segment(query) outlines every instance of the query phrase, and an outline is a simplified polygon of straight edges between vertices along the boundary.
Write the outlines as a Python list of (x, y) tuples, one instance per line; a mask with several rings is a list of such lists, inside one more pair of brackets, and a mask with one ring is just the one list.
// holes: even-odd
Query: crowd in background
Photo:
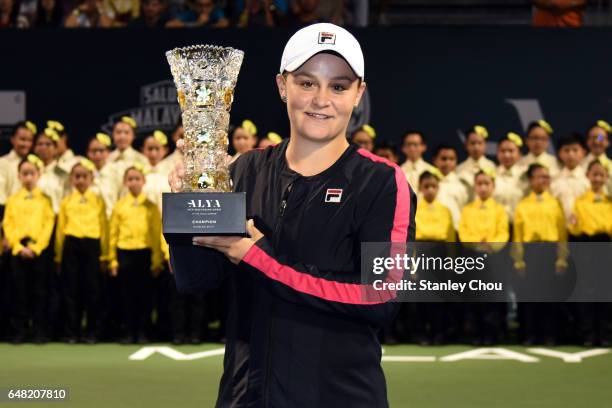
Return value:
[[(168, 247), (161, 232), (161, 196), (169, 191), (168, 176), (182, 156), (171, 148), (185, 134), (180, 123), (169, 137), (159, 130), (143, 136), (136, 151), (137, 122), (125, 115), (114, 124), (111, 136), (100, 132), (91, 138), (82, 157), (69, 148), (69, 131), (60, 121), (50, 120), (39, 128), (29, 120), (15, 124), (11, 136), (12, 151), (0, 158), (0, 210), (2, 218), (2, 254), (0, 266), (0, 337), (15, 343), (60, 340), (70, 343), (108, 341), (147, 343), (152, 340), (194, 343), (223, 340), (224, 290), (186, 295), (177, 292), (169, 265)], [(419, 131), (407, 131), (398, 145), (378, 141), (374, 127), (365, 124), (351, 135), (352, 142), (400, 166), (410, 185), (419, 195), (416, 217), (416, 240), (428, 242), (477, 242), (474, 252), (503, 253), (494, 243), (512, 243), (549, 242), (554, 248), (535, 253), (529, 246), (503, 254), (509, 257), (517, 274), (529, 284), (531, 277), (562, 276), (568, 267), (566, 241), (609, 242), (612, 234), (611, 162), (606, 153), (612, 128), (603, 120), (596, 121), (584, 135), (573, 133), (555, 139), (556, 155), (550, 152), (554, 131), (548, 122), (541, 120), (531, 123), (523, 136), (511, 131), (497, 142), (497, 164), (484, 155), (490, 132), (480, 124), (465, 131), (466, 160), (458, 164), (458, 149), (448, 144), (433, 147), (431, 164), (423, 160), (428, 148), (426, 135)], [(385, 342), (417, 342), (425, 345), (461, 341), (487, 345), (512, 340), (529, 344), (568, 342), (608, 346), (612, 340), (612, 311), (609, 303), (587, 303), (574, 307), (555, 303), (518, 304), (518, 316), (512, 318), (510, 303), (455, 304), (405, 303), (394, 325), (380, 334)], [(253, 122), (247, 119), (231, 130), (230, 161), (256, 147), (266, 148), (283, 140), (273, 131), (263, 137)]]
[(14, 27), (18, 28), (39, 27), (94, 28), (116, 28), (120, 27), (153, 28), (207, 27), (212, 28), (241, 27), (239, 28), (254, 27), (301, 26), (319, 22), (329, 22), (340, 25), (366, 26), (368, 17), (368, 0), (345, 1), (341, 0), (322, 1), (318, 0), (243, 0), (229, 1), (207, 0), (7, 0), (0, 0), (0, 27)]
[[(408, 15), (422, 13), (425, 8), (424, 4), (387, 0), (199, 0), (0, 0), (0, 28), (51, 28), (56, 27), (79, 28), (117, 28), (121, 27), (150, 28), (202, 27), (215, 28), (238, 27), (297, 27), (319, 22), (328, 22), (343, 26), (364, 27), (371, 24), (388, 24), (386, 15), (394, 8), (415, 7)], [(585, 0), (525, 0), (524, 5), (531, 14), (532, 25), (538, 27), (579, 27), (583, 25), (584, 14), (589, 2)], [(483, 2), (473, 2), (472, 8), (483, 9)], [(462, 1), (455, 6), (470, 7), (470, 2)], [(498, 9), (500, 4), (494, 1), (490, 6), (492, 10)], [(453, 7), (453, 1), (436, 8)], [(481, 20), (487, 21), (486, 14)]]

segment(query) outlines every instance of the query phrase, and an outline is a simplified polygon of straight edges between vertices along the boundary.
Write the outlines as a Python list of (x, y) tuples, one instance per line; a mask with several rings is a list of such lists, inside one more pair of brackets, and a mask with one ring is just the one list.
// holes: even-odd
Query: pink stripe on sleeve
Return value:
[[(282, 264), (254, 244), (244, 257), (243, 261), (262, 272), (269, 278), (282, 283), (298, 291), (327, 300), (350, 304), (370, 305), (384, 303), (396, 297), (396, 291), (376, 291), (372, 285), (367, 285), (338, 282), (315, 277), (307, 273), (300, 272), (289, 266)], [(386, 164), (394, 168), (397, 188), (397, 195), (392, 228), (390, 233), (391, 249), (390, 257), (405, 253), (405, 245), (407, 238), (410, 219), (410, 193), (407, 181), (399, 166), (385, 159), (372, 154), (364, 149), (359, 149), (358, 153), (372, 161)], [(386, 282), (399, 282), (403, 275), (403, 271), (394, 269), (387, 275)]]

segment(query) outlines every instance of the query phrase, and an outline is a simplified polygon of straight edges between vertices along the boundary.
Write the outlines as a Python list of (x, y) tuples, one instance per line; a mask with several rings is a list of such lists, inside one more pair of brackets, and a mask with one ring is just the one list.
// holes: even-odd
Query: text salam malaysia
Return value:
[(449, 280), (446, 282), (436, 282), (425, 280), (418, 281), (402, 280), (398, 282), (385, 282), (382, 280), (374, 280), (373, 285), (374, 289), (380, 291), (451, 291), (463, 293), (467, 289), (474, 291), (503, 291), (503, 283), (499, 282), (487, 282), (480, 280), (471, 280), (468, 282), (453, 282)]

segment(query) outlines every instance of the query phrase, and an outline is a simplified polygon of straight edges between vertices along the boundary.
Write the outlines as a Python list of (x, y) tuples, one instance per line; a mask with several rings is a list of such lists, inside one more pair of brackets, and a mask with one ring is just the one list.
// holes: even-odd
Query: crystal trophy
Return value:
[(244, 55), (243, 51), (231, 48), (206, 45), (172, 49), (166, 53), (177, 90), (177, 95), (185, 131), (183, 156), (185, 172), (182, 182), (182, 193), (163, 193), (162, 204), (163, 234), (169, 244), (191, 244), (193, 236), (214, 235), (246, 235), (246, 194), (232, 192), (232, 183), (229, 172), (227, 154), (229, 117), (235, 86)]

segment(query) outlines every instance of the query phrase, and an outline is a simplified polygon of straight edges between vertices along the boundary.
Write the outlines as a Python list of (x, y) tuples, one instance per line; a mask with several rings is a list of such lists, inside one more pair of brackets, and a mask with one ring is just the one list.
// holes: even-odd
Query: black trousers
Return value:
[(62, 293), (62, 287), (61, 278), (58, 273), (54, 259), (55, 225), (49, 245), (41, 254), (41, 258), (47, 271), (48, 280), (47, 283), (47, 336), (53, 339), (59, 338), (64, 327), (65, 316)]
[(36, 337), (41, 337), (45, 336), (47, 303), (47, 288), (48, 272), (41, 257), (36, 257), (32, 259), (24, 259), (19, 256), (11, 256), (10, 261), (10, 271), (9, 275), (11, 294), (11, 315), (13, 336), (18, 337), (24, 337), (27, 335), (30, 317), (32, 324), (32, 334)]
[[(584, 341), (598, 342), (599, 341), (612, 342), (612, 303), (603, 302), (575, 303), (574, 308), (576, 312), (580, 337)], [(605, 274), (609, 273), (610, 258), (591, 257), (586, 245), (580, 251), (582, 255), (586, 255), (586, 259), (581, 259), (581, 266), (589, 270), (590, 273), (598, 273)], [(606, 234), (599, 234), (591, 236), (583, 235), (574, 238), (575, 242), (593, 243), (610, 242), (610, 236)], [(607, 293), (611, 289), (607, 288), (597, 288)]]
[(135, 336), (146, 335), (151, 322), (152, 292), (153, 280), (151, 270), (151, 249), (133, 250), (125, 250), (117, 249), (117, 256), (119, 264), (118, 276), (123, 309), (125, 328), (128, 336)]
[(524, 339), (536, 340), (547, 339), (557, 339), (560, 314), (559, 304), (554, 302), (556, 292), (552, 290), (545, 294), (544, 288), (553, 288), (559, 286), (555, 274), (555, 264), (557, 253), (557, 243), (540, 243), (538, 244), (528, 244), (524, 245), (525, 251), (526, 276), (520, 280), (517, 286), (517, 296), (519, 300), (518, 308), (519, 322)]
[(10, 316), (9, 283), (9, 270), (10, 254), (6, 253), (0, 255), (0, 342), (8, 334), (9, 324), (8, 317)]
[[(455, 335), (462, 319), (462, 315), (463, 305), (459, 303), (452, 303), (443, 298), (443, 300), (436, 302), (430, 302), (419, 300), (414, 303), (414, 320), (411, 324), (406, 322), (407, 326), (412, 327), (413, 336), (417, 342), (428, 342), (441, 343), (447, 341)], [(443, 258), (449, 255), (448, 251), (450, 247), (444, 242), (437, 242), (431, 241), (420, 249), (425, 256)], [(421, 277), (417, 272), (418, 280), (423, 279), (437, 281), (444, 281), (446, 277), (437, 275), (441, 272), (436, 270), (432, 272), (429, 271)], [(400, 315), (404, 312), (404, 319), (409, 311), (405, 304), (401, 306), (405, 306), (400, 309)]]
[(66, 316), (64, 330), (67, 337), (78, 337), (81, 333), (81, 318), (86, 311), (87, 321), (86, 335), (95, 337), (99, 336), (100, 328), (101, 276), (100, 269), (100, 243), (99, 239), (79, 238), (71, 236), (66, 236), (63, 248), (61, 271), (61, 280), (63, 297)]
[(178, 293), (173, 275), (169, 275), (167, 283), (167, 289), (170, 296), (169, 299), (170, 316), (172, 324), (172, 334), (174, 338), (183, 338), (188, 337), (201, 339), (203, 332), (205, 320), (205, 304), (206, 298), (204, 292), (200, 292), (191, 294), (182, 294)]
[[(501, 301), (499, 297), (485, 292), (465, 303), (464, 327), (464, 331), (468, 339), (473, 342), (496, 342), (504, 336), (503, 330), (506, 311), (506, 303)], [(503, 271), (504, 254), (494, 252), (486, 255), (487, 257), (484, 268), (480, 271), (476, 270), (469, 273), (470, 279), (482, 280), (486, 282), (503, 282), (505, 279)], [(473, 258), (482, 257), (485, 252), (478, 252), (472, 248), (462, 247), (462, 256)]]

